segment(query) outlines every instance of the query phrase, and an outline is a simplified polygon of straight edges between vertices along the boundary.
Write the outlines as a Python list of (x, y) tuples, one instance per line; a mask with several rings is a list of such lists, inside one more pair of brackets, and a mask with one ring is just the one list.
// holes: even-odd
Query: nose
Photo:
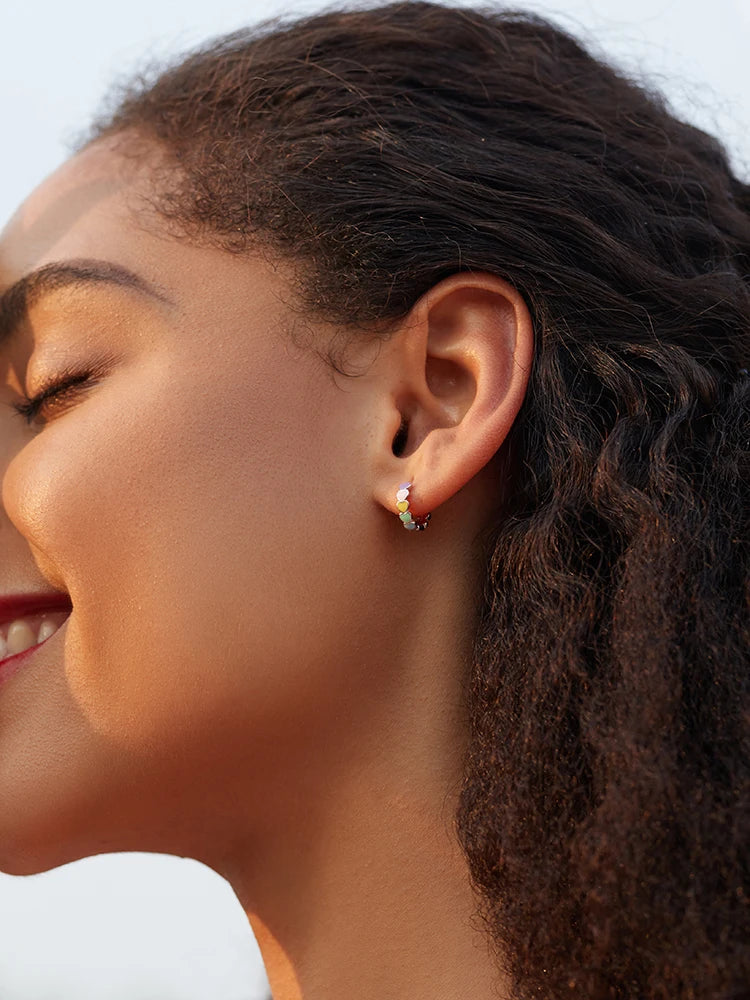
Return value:
[(0, 593), (26, 592), (48, 586), (35, 562), (31, 546), (13, 521), (8, 508), (5, 485), (8, 467), (28, 440), (28, 431), (22, 421), (13, 410), (11, 404), (13, 393), (9, 387), (2, 371), (0, 371)]

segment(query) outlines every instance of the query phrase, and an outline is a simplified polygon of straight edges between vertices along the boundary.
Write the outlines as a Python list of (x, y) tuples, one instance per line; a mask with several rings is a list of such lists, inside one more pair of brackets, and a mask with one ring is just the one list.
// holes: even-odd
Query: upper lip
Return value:
[(52, 591), (44, 593), (20, 594), (0, 596), (0, 624), (6, 624), (24, 616), (55, 611), (72, 611), (72, 603), (68, 594)]

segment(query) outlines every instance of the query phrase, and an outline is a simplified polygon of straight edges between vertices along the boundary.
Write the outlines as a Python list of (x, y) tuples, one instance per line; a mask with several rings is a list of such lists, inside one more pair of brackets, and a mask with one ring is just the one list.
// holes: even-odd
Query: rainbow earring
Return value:
[(400, 483), (396, 496), (396, 505), (399, 518), (406, 529), (412, 531), (417, 530), (421, 531), (425, 530), (431, 517), (430, 512), (423, 516), (415, 516), (409, 509), (409, 490), (413, 484), (410, 482)]

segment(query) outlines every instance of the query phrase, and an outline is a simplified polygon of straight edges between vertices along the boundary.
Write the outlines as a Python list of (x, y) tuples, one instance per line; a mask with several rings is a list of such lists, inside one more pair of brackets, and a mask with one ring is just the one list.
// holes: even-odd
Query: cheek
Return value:
[(340, 447), (347, 416), (336, 412), (338, 395), (321, 375), (303, 379), (299, 362), (283, 365), (276, 354), (243, 367), (254, 375), (238, 380), (233, 362), (208, 386), (200, 359), (161, 361), (95, 390), (85, 405), (54, 420), (15, 460), (7, 478), (9, 510), (37, 555), (43, 572), (71, 594), (74, 608), (66, 636), (66, 671), (71, 692), (93, 728), (120, 744), (145, 746), (158, 734), (163, 753), (172, 738), (181, 753), (221, 727), (242, 734), (296, 724), (323, 703), (339, 685), (332, 664), (341, 645), (341, 630), (363, 619), (345, 562), (363, 565), (351, 529), (364, 505), (348, 488), (350, 469)]

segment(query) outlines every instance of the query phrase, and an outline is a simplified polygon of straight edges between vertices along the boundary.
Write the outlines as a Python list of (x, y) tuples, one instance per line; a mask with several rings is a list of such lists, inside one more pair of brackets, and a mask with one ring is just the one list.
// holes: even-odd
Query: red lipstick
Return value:
[(0, 625), (30, 614), (58, 611), (72, 611), (72, 603), (68, 594), (57, 592), (49, 592), (45, 593), (0, 596)]
[[(24, 618), (35, 632), (43, 622), (46, 630), (53, 626), (54, 631), (21, 652), (5, 655), (0, 661), (0, 683), (16, 672), (23, 660), (27, 659), (49, 639), (53, 637), (65, 621), (72, 610), (72, 604), (69, 595), (57, 592), (9, 595), (0, 598), (0, 626), (9, 626), (12, 622)], [(1, 647), (5, 649), (4, 639)]]

